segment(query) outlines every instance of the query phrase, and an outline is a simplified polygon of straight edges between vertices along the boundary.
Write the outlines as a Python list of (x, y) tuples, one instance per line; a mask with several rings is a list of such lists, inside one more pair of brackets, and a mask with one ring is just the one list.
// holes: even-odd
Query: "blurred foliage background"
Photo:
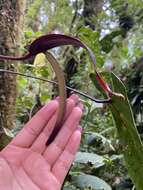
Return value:
[[(28, 44), (41, 35), (49, 33), (63, 33), (78, 37), (88, 45), (93, 51), (97, 60), (97, 67), (108, 82), (107, 71), (113, 71), (119, 76), (126, 86), (128, 94), (133, 110), (138, 131), (142, 138), (143, 132), (143, 41), (143, 0), (49, 0), (27, 0), (24, 15), (24, 27), (22, 33), (22, 42), (20, 46), (20, 51), (23, 55), (28, 47)], [(84, 103), (85, 109), (81, 124), (84, 129), (81, 146), (74, 163), (65, 181), (64, 190), (78, 189), (91, 190), (107, 189), (119, 190), (134, 189), (133, 184), (129, 177), (128, 172), (125, 167), (120, 145), (112, 116), (106, 105), (97, 104), (81, 96)], [(7, 135), (13, 137), (23, 126), (29, 119), (31, 115), (35, 113), (39, 108), (40, 104), (44, 104), (52, 98), (58, 93), (56, 87), (48, 83), (30, 78), (25, 78), (21, 76), (17, 76), (16, 122), (16, 126), (11, 130), (4, 129)], [(92, 73), (93, 69), (88, 56), (82, 49), (69, 46), (53, 49), (52, 51), (58, 59), (65, 74), (67, 85), (77, 89), (98, 98), (103, 98), (95, 88), (89, 78), (89, 74)], [(23, 65), (18, 65), (18, 71), (27, 74), (55, 80), (55, 75), (42, 55), (38, 55), (35, 60), (30, 61)]]

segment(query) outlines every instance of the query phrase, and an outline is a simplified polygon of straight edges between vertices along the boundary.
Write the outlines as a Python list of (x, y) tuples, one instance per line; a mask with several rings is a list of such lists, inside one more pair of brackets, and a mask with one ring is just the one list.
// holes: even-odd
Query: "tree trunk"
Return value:
[[(20, 34), (22, 30), (23, 16), (25, 4), (24, 5), (24, 0), (0, 0), (0, 29), (1, 33), (0, 38), (0, 54), (5, 55), (17, 55), (18, 53), (20, 41)], [(6, 73), (0, 73), (0, 129), (1, 133), (0, 144), (0, 148), (4, 147), (7, 144), (8, 140), (4, 134), (3, 131), (4, 128), (9, 130), (14, 128), (15, 124), (15, 114), (16, 92), (16, 77), (13, 75)], [(16, 69), (16, 65), (11, 63), (12, 62), (7, 63), (6, 61), (1, 61), (0, 64), (0, 68), (3, 69), (9, 69), (14, 70)]]

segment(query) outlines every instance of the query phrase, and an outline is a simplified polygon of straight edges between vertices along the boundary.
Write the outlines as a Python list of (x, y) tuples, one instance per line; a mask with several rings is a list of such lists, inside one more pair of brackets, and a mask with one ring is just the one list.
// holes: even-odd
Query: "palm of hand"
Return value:
[[(81, 134), (78, 128), (78, 124), (82, 113), (80, 108), (75, 106), (78, 100), (77, 96), (73, 95), (67, 101), (67, 110), (64, 124), (60, 132), (57, 136), (53, 143), (46, 147), (45, 145), (48, 136), (50, 136), (52, 130), (55, 124), (57, 116), (58, 103), (56, 100), (52, 101), (41, 109), (32, 120), (30, 120), (22, 130), (12, 141), (6, 148), (1, 151), (0, 156), (0, 190), (28, 190), (26, 189), (34, 190), (59, 190), (61, 187), (65, 177), (71, 165), (80, 142), (80, 138)], [(82, 107), (82, 105), (79, 106)]]
[(3, 171), (6, 171), (6, 174), (2, 173), (3, 179), (4, 180), (6, 180), (5, 185), (7, 182), (8, 175), (10, 179), (9, 184), (8, 190), (21, 190), (25, 189), (35, 190), (48, 189), (48, 187), (52, 190), (56, 189), (60, 189), (61, 184), (60, 183), (56, 177), (51, 171), (51, 166), (45, 159), (41, 154), (34, 152), (28, 149), (24, 149), (13, 146), (14, 147), (10, 147), (7, 149), (8, 153), (4, 153), (4, 155), (6, 154), (10, 154), (12, 155), (10, 160), (8, 159), (10, 158), (6, 156), (3, 158), (7, 158), (8, 164), (2, 157), (1, 160), (1, 168), (3, 168)]

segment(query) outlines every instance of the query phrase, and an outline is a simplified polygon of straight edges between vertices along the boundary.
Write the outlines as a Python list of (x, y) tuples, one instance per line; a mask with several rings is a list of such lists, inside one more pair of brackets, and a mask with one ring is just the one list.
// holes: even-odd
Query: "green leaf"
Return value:
[(72, 190), (72, 188), (66, 187), (64, 187), (63, 190)]
[[(78, 37), (86, 44), (91, 48), (94, 54), (95, 55), (96, 55), (97, 66), (100, 67), (102, 67), (104, 64), (104, 57), (102, 56), (100, 51), (101, 47), (99, 41), (100, 36), (99, 32), (93, 31), (91, 28), (87, 27), (82, 27), (78, 32)], [(92, 65), (91, 67), (90, 65), (88, 66), (92, 68), (93, 71)]]
[(106, 182), (99, 178), (91, 175), (82, 174), (78, 176), (73, 176), (72, 179), (73, 186), (74, 185), (82, 190), (87, 187), (88, 187), (94, 190), (111, 190), (111, 188)]
[(135, 125), (135, 124), (132, 111), (128, 100), (125, 87), (118, 77), (116, 77), (112, 72), (112, 79), (114, 91), (121, 93), (125, 96), (125, 100), (124, 101), (115, 96), (113, 97), (113, 101), (111, 106), (110, 106), (118, 131), (119, 137), (123, 147), (123, 151), (127, 167), (130, 175), (135, 185), (138, 190), (143, 189), (143, 182), (142, 178), (143, 170), (143, 156), (142, 158), (143, 152), (143, 145), (141, 141)]
[[(122, 146), (122, 152), (123, 152), (127, 168), (128, 168), (129, 174), (131, 177), (137, 189), (138, 190), (139, 190), (143, 189), (143, 182), (142, 178), (143, 170), (143, 146), (136, 128), (131, 107), (129, 103), (128, 98), (126, 93), (126, 89), (124, 85), (121, 81), (115, 74), (111, 73), (112, 85), (113, 89), (116, 93), (120, 93), (124, 95), (125, 99), (118, 97), (120, 96), (113, 95), (112, 97), (112, 101), (109, 105), (109, 107), (112, 113), (117, 129), (120, 142)], [(100, 90), (99, 86), (96, 84), (95, 79), (93, 81), (95, 86)], [(93, 73), (92, 75), (92, 79), (95, 78)], [(102, 90), (101, 93), (103, 93)]]
[(75, 159), (75, 162), (83, 164), (87, 164), (90, 163), (96, 167), (94, 168), (98, 168), (106, 164), (104, 162), (105, 158), (104, 157), (93, 153), (82, 152), (78, 152)]
[(38, 54), (37, 54), (34, 60), (34, 63), (33, 63), (35, 67), (40, 68), (46, 66), (46, 61), (45, 54), (44, 53), (40, 53)]
[(30, 29), (26, 31), (24, 31), (24, 33), (26, 38), (30, 38), (33, 37), (34, 34), (32, 30)]
[(109, 34), (108, 34), (101, 40), (100, 41), (102, 51), (107, 52), (105, 53), (109, 53), (112, 49), (114, 45), (113, 39), (118, 36), (121, 35), (122, 35), (123, 31), (121, 30), (116, 30), (118, 31), (114, 31)]
[[(110, 140), (106, 138), (101, 134), (93, 132), (87, 136), (87, 142), (88, 140), (87, 144), (92, 145), (93, 140), (95, 142), (96, 141), (100, 141), (103, 145), (106, 150), (115, 151), (114, 147), (112, 145)], [(93, 144), (94, 146), (94, 143)]]
[(3, 128), (4, 131), (7, 136), (13, 138), (14, 136), (15, 135), (11, 132), (13, 131), (7, 128)]
[(18, 88), (18, 90), (24, 89), (26, 86), (28, 82), (27, 79), (20, 76), (18, 77), (19, 81), (19, 82), (17, 86)]

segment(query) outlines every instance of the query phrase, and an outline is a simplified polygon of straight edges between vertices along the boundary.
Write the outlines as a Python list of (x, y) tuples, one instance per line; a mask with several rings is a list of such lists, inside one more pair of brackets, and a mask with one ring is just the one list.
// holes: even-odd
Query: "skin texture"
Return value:
[(28, 190), (26, 189), (35, 190), (60, 190), (65, 177), (69, 170), (73, 161), (78, 148), (80, 143), (81, 135), (81, 128), (79, 128), (79, 122), (82, 114), (82, 110), (83, 106), (79, 101), (77, 95), (72, 95), (66, 102), (66, 113), (65, 113), (63, 126), (53, 142), (47, 147), (45, 145), (47, 139), (50, 135), (55, 125), (57, 118), (59, 106), (59, 97), (44, 106), (24, 127), (12, 141), (1, 151), (0, 156), (0, 189), (3, 190)]

